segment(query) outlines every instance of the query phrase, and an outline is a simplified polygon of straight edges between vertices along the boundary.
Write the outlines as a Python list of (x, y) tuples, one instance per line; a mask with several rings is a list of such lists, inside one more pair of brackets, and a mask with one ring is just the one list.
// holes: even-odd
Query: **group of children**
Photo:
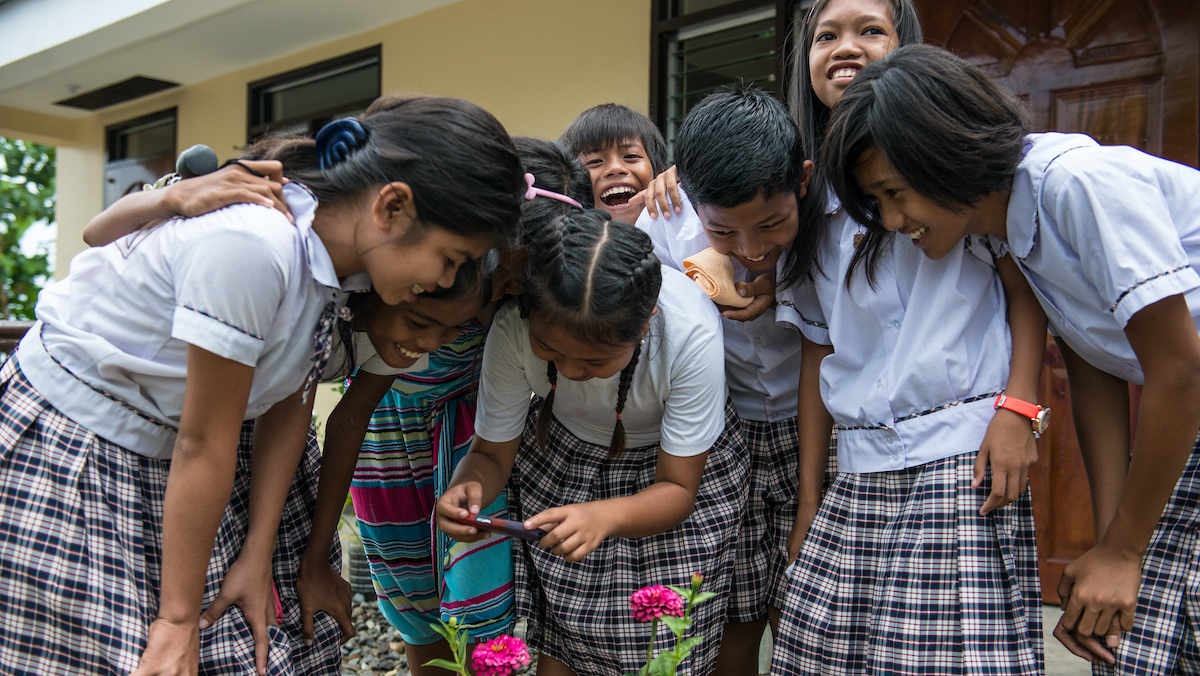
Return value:
[[(509, 138), (491, 115), (461, 100), (385, 97), (360, 117), (332, 121), (314, 139), (265, 139), (225, 170), (125, 199), (88, 228), (90, 248), (40, 300), (36, 325), (0, 373), (0, 659), (9, 674), (338, 674), (338, 644), (354, 631), (335, 529), (349, 490), (381, 609), (402, 636), (414, 675), (450, 651), (430, 625), (451, 614), (465, 620), (476, 643), (506, 632), (523, 616), (541, 675), (637, 673), (651, 632), (628, 613), (629, 595), (648, 584), (685, 585), (697, 573), (717, 599), (694, 609), (687, 674), (756, 674), (759, 639), (769, 624), (775, 640), (771, 674), (1042, 674), (1040, 589), (1028, 475), (1049, 412), (1035, 403), (1048, 325), (1063, 354), (1094, 504), (1097, 546), (1067, 567), (1059, 588), (1065, 611), (1054, 635), (1101, 672), (1163, 674), (1200, 671), (1195, 605), (1200, 493), (1200, 339), (1193, 258), (1200, 255), (1200, 172), (1126, 148), (1101, 147), (1084, 135), (1031, 133), (1021, 103), (970, 65), (922, 41), (911, 0), (817, 0), (802, 25), (790, 109), (754, 88), (717, 92), (690, 110), (675, 140), (676, 167), (668, 169), (665, 142), (646, 116), (611, 103), (584, 111), (556, 142)], [(708, 249), (730, 264), (736, 304), (718, 306), (681, 271)], [(323, 458), (309, 424), (315, 379), (351, 379), (327, 425)], [(490, 536), (473, 517), (510, 517), (545, 534), (529, 541)], [(1128, 383), (1145, 384), (1131, 436)]]

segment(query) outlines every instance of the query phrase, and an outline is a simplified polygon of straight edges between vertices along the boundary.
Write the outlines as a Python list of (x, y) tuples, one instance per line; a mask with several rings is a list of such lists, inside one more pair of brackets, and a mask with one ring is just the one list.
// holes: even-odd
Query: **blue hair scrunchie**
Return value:
[(367, 139), (367, 132), (355, 117), (346, 117), (331, 121), (322, 127), (318, 132), (315, 138), (316, 148), (318, 155), (319, 168), (324, 171), (343, 161), (356, 150), (362, 147)]

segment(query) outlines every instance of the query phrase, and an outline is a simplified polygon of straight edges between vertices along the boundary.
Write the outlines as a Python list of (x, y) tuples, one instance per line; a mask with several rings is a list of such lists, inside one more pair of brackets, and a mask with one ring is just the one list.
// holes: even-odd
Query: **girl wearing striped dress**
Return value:
[[(68, 278), (44, 292), (38, 321), (0, 373), (0, 606), (0, 666), (9, 674), (80, 673), (142, 676), (154, 673), (293, 673), (299, 635), (266, 629), (273, 567), (278, 530), (305, 524), (282, 522), (281, 513), (305, 443), (312, 398), (304, 396), (324, 363), (332, 327), (345, 292), (372, 282), (384, 301), (402, 301), (424, 286), (449, 285), (459, 263), (478, 256), (505, 237), (516, 219), (520, 180), (519, 162), (502, 127), (485, 111), (459, 100), (432, 98), (379, 100), (361, 119), (333, 122), (319, 143), (294, 141), (300, 153), (323, 162), (322, 170), (294, 172), (297, 182), (282, 189), (297, 225), (272, 210), (243, 204), (193, 219), (176, 220), (80, 254)], [(243, 420), (256, 417), (253, 482), (243, 506), (246, 529), (225, 526)], [(215, 599), (217, 589), (244, 610), (201, 632), (201, 604)], [(464, 200), (459, 189), (427, 180), (426, 163), (444, 163), (479, 199)], [(202, 653), (201, 636), (217, 632), (230, 638)], [(240, 531), (245, 542), (220, 540)], [(295, 341), (297, 330), (315, 338)]]
[[(624, 676), (644, 664), (650, 626), (630, 617), (629, 596), (639, 588), (653, 584), (687, 585), (693, 573), (704, 574), (706, 590), (724, 594), (728, 589), (737, 524), (745, 505), (746, 461), (741, 434), (725, 393), (719, 318), (707, 296), (681, 273), (661, 266), (645, 233), (595, 210), (565, 216), (550, 239), (533, 249), (530, 283), (522, 299), (526, 314), (511, 306), (498, 312), (485, 349), (475, 440), (437, 505), (438, 527), (455, 539), (474, 542), (485, 535), (460, 522), (499, 494), (508, 479), (525, 526), (549, 531), (538, 543), (520, 542), (516, 559), (518, 614), (529, 619), (528, 641), (539, 651), (538, 674), (593, 674)], [(680, 673), (711, 673), (724, 617), (723, 604), (709, 603), (696, 608), (692, 635), (704, 637)]]

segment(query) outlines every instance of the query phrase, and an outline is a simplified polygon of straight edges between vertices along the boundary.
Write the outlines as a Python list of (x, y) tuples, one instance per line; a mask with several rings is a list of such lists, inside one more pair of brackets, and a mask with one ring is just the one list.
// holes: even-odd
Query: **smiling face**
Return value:
[(993, 228), (984, 228), (978, 207), (965, 208), (961, 211), (950, 211), (915, 191), (899, 174), (886, 155), (875, 150), (868, 150), (860, 156), (854, 174), (855, 180), (866, 195), (873, 200), (881, 223), (885, 229), (905, 235), (931, 259), (941, 259), (962, 244), (962, 240), (970, 233), (992, 234)]
[(483, 255), (491, 248), (491, 243), (459, 235), (435, 226), (412, 237), (385, 243), (369, 248), (361, 254), (363, 265), (378, 295), (388, 304), (416, 301), (420, 293), (439, 287), (448, 288), (453, 285), (459, 266)]
[(578, 157), (589, 173), (592, 182), (595, 205), (609, 213), (614, 220), (620, 220), (631, 224), (635, 222), (642, 208), (642, 204), (628, 205), (629, 199), (647, 186), (654, 176), (652, 165), (641, 142), (633, 139), (627, 139), (624, 143), (610, 146), (596, 151), (583, 153)]
[(632, 342), (627, 345), (616, 346), (580, 339), (561, 327), (543, 320), (535, 310), (529, 318), (529, 340), (535, 356), (545, 361), (553, 361), (560, 375), (572, 381), (585, 381), (594, 378), (609, 378), (620, 373), (631, 361), (637, 342)]
[(376, 301), (370, 307), (362, 327), (367, 334), (372, 345), (386, 364), (394, 368), (406, 368), (413, 365), (421, 356), (457, 339), (458, 335), (475, 316), (482, 304), (478, 298), (433, 299), (421, 297), (414, 301), (392, 306)]
[(889, 5), (885, 0), (831, 0), (817, 18), (813, 41), (809, 46), (809, 73), (814, 93), (825, 106), (832, 108), (858, 72), (870, 63), (880, 60), (899, 45)]
[(805, 161), (805, 172), (798, 192), (782, 191), (767, 199), (760, 193), (754, 199), (729, 208), (705, 204), (694, 205), (711, 247), (719, 253), (733, 257), (749, 270), (760, 271), (774, 269), (783, 252), (796, 238), (799, 225), (798, 199), (804, 199), (811, 174), (811, 162)]

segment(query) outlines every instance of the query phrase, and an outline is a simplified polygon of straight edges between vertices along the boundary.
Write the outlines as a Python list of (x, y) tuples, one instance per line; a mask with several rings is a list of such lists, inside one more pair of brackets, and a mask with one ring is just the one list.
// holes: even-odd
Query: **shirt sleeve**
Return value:
[(498, 314), (485, 342), (475, 423), (475, 432), (482, 439), (497, 443), (507, 442), (522, 435), (532, 392), (523, 364), (523, 357), (528, 341), (526, 324), (515, 310), (514, 304), (510, 304)]
[(1084, 276), (1123, 327), (1141, 309), (1167, 297), (1188, 292), (1200, 285), (1200, 278), (1190, 265), (1163, 193), (1151, 169), (1141, 166), (1136, 157), (1124, 162), (1114, 155), (1118, 149), (1104, 148), (1110, 155), (1098, 156), (1097, 152), (1066, 153), (1048, 169), (1041, 196), (1043, 209), (1052, 219), (1051, 223), (1042, 222), (1041, 227), (1054, 226), (1078, 253)]
[[(712, 328), (705, 324), (690, 333), (672, 362), (670, 370), (670, 390), (665, 402), (661, 431), (661, 448), (671, 455), (684, 457), (697, 455), (709, 450), (724, 429), (726, 392), (723, 339), (719, 324), (713, 322)], [(709, 303), (709, 307), (715, 316), (715, 308)], [(647, 346), (653, 348), (648, 341)]]
[(247, 230), (214, 227), (213, 231), (187, 240), (177, 250), (172, 262), (172, 272), (175, 288), (175, 310), (171, 332), (172, 337), (245, 365), (255, 366), (263, 348), (266, 335), (287, 292), (294, 253), (285, 249), (283, 240)]

